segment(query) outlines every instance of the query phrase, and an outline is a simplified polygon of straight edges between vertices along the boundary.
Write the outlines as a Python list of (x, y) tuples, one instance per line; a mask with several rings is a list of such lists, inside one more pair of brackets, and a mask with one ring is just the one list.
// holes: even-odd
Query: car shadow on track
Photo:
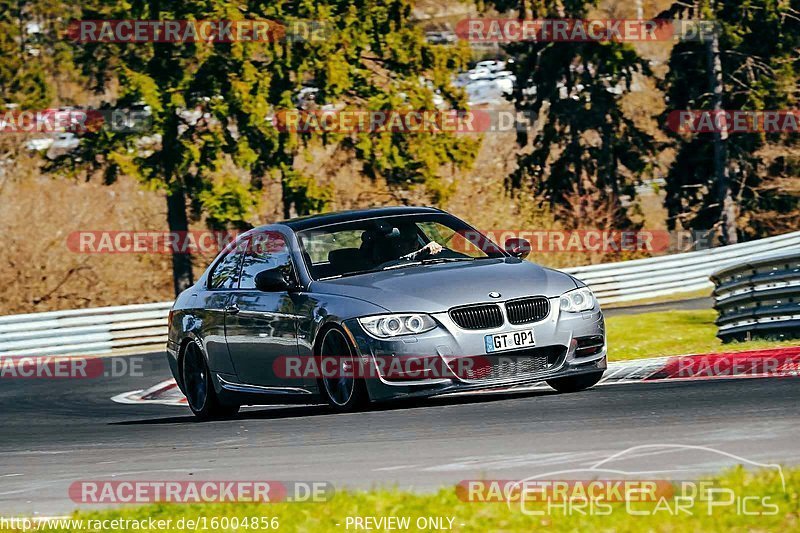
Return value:
[(560, 394), (555, 391), (549, 390), (536, 390), (515, 393), (511, 392), (484, 393), (460, 396), (450, 396), (427, 398), (396, 400), (371, 404), (367, 409), (351, 413), (338, 413), (326, 405), (276, 406), (256, 406), (249, 408), (232, 418), (224, 420), (200, 421), (191, 415), (112, 422), (108, 425), (117, 426), (174, 424), (203, 423), (222, 423), (240, 420), (267, 420), (324, 416), (360, 414), (390, 411), (396, 411), (454, 405), (463, 405), (547, 396)]

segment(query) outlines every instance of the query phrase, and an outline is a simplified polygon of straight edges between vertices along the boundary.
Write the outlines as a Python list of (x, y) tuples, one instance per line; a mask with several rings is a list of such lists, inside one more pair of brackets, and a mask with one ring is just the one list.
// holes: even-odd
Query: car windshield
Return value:
[(299, 232), (298, 237), (302, 247), (304, 259), (313, 279), (322, 280), (384, 270), (447, 262), (470, 261), (501, 257), (505, 255), (497, 245), (459, 219), (445, 214), (425, 214), (421, 215), (384, 217), (320, 227)]

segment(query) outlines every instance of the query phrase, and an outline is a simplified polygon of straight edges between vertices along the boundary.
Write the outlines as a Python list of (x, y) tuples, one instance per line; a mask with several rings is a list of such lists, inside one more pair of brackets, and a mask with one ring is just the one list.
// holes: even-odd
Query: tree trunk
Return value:
[[(174, 190), (169, 192), (167, 198), (167, 218), (169, 230), (173, 234), (177, 233), (178, 237), (178, 242), (182, 242), (186, 237), (186, 233), (188, 229), (185, 194), (183, 189), (177, 186), (173, 186)], [(176, 296), (194, 284), (191, 255), (187, 253), (172, 253), (173, 284)]]
[(290, 197), (289, 191), (286, 182), (286, 177), (283, 175), (281, 175), (281, 200), (284, 220), (288, 220), (292, 218), (291, 213), (292, 200)]
[[(726, 143), (728, 136), (725, 126), (721, 130), (713, 132), (713, 149), (715, 180), (715, 189), (714, 193), (719, 207), (719, 213), (720, 237), (723, 245), (732, 244), (738, 242), (736, 212), (736, 208), (730, 187)], [(716, 121), (722, 112), (723, 106), (723, 86), (722, 71), (718, 35), (714, 32), (707, 48), (709, 81), (712, 98), (713, 110)]]

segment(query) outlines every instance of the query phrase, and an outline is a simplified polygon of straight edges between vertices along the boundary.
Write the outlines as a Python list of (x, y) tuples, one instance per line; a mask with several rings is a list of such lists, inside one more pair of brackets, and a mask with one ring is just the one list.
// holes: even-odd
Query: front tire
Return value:
[(181, 370), (184, 391), (190, 409), (198, 419), (204, 420), (230, 418), (238, 413), (240, 407), (236, 405), (224, 405), (220, 403), (213, 385), (212, 378), (205, 357), (197, 344), (193, 342), (187, 345), (182, 359)]
[(559, 392), (564, 393), (569, 393), (576, 392), (587, 389), (597, 384), (603, 376), (603, 371), (562, 378), (551, 379), (546, 381), (547, 384)]
[[(352, 412), (362, 409), (368, 404), (369, 396), (364, 381), (358, 377), (358, 359), (354, 348), (340, 329), (336, 328), (329, 328), (323, 335), (318, 353), (321, 358), (334, 358), (337, 363), (337, 370), (334, 376), (322, 375), (319, 380), (320, 392), (327, 400), (330, 406), (338, 412)], [(325, 365), (320, 365), (321, 370)]]

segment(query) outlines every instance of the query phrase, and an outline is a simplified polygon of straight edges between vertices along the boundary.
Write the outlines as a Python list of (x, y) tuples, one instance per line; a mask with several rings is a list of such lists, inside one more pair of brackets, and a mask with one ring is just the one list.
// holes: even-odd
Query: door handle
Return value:
[(237, 304), (231, 304), (225, 308), (225, 312), (231, 314), (235, 314), (239, 313), (240, 310)]

